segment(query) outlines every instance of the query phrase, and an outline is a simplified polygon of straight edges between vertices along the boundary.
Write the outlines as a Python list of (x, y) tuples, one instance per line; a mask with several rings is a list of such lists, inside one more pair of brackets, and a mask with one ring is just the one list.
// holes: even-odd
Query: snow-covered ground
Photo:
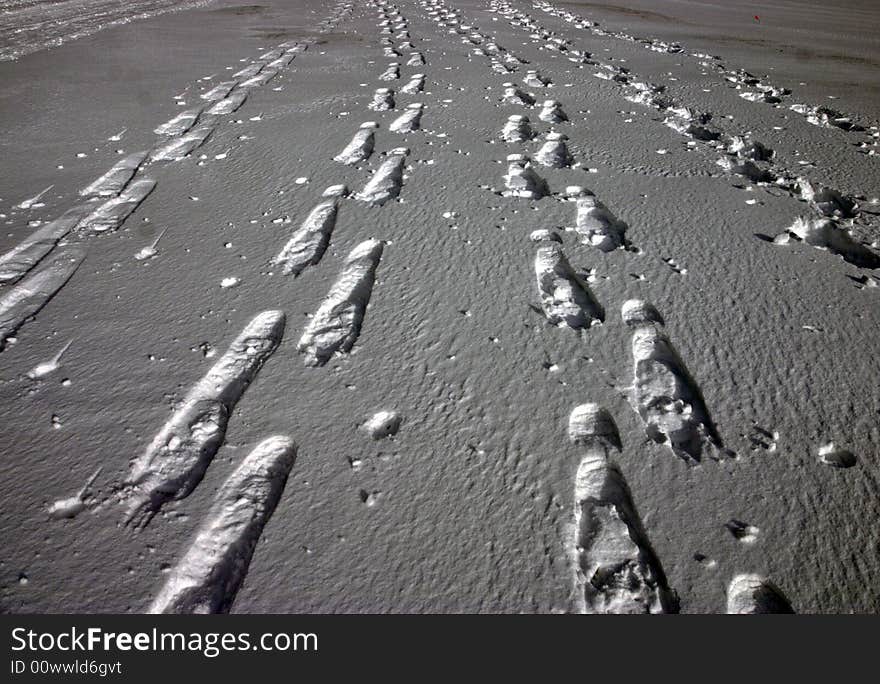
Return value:
[(880, 199), (876, 8), (850, 3), (851, 42), (839, 41), (845, 21), (818, 3), (796, 0), (754, 14), (754, 3), (633, 2), (619, 5), (533, 0), (413, 0), (322, 3), (274, 0), (253, 5), (218, 4), (129, 22), (0, 64), (0, 344), (0, 499), (3, 503), (0, 608), (13, 612), (233, 611), (238, 612), (878, 612), (880, 560)]

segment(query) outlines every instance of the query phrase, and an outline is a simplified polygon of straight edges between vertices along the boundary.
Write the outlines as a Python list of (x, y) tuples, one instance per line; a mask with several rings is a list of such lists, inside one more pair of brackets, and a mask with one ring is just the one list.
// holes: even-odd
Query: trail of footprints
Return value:
[[(572, 48), (569, 41), (542, 27), (526, 13), (515, 10), (507, 0), (491, 0), (489, 9), (503, 15), (512, 25), (531, 32), (532, 38), (559, 52), (575, 62), (600, 67), (594, 76), (614, 83), (622, 89), (627, 100), (653, 109), (665, 115), (664, 124), (691, 140), (692, 145), (702, 145), (721, 154), (717, 164), (729, 174), (741, 177), (756, 187), (781, 190), (810, 206), (817, 216), (796, 218), (793, 224), (774, 237), (756, 233), (756, 237), (782, 246), (796, 240), (835, 254), (859, 269), (880, 270), (880, 243), (865, 244), (853, 229), (860, 220), (866, 225), (874, 225), (872, 217), (861, 210), (860, 199), (843, 195), (836, 190), (811, 181), (786, 169), (777, 158), (773, 151), (748, 134), (736, 133), (727, 136), (715, 123), (719, 118), (708, 112), (701, 112), (677, 102), (666, 93), (666, 86), (642, 81), (628, 69)], [(534, 6), (579, 28), (596, 34), (643, 42), (653, 50), (659, 45), (656, 41), (643, 41), (621, 33), (608, 33), (589, 20), (539, 1)], [(865, 130), (845, 116), (826, 108), (794, 104), (791, 109), (804, 114), (811, 123), (856, 131)], [(781, 91), (763, 84), (746, 72), (730, 72), (713, 62), (729, 81), (739, 86), (744, 83), (757, 88), (763, 101), (776, 105)], [(856, 287), (880, 287), (880, 274), (863, 274)], [(880, 138), (880, 132), (873, 131), (872, 139)], [(681, 50), (661, 50), (674, 53)]]
[[(184, 498), (196, 487), (223, 441), (229, 416), (250, 382), (279, 345), (286, 324), (283, 312), (270, 310), (255, 317), (203, 379), (190, 392), (141, 457), (134, 464), (122, 490), (127, 503), (126, 522), (144, 526), (166, 501)], [(277, 436), (260, 443), (226, 482), (195, 539), (172, 572), (150, 608), (151, 612), (222, 612), (228, 610), (242, 581), (262, 530), (276, 506), (295, 457), (295, 445), (286, 437)], [(337, 354), (350, 352), (359, 336), (385, 242), (371, 238), (357, 245), (346, 259), (337, 281), (307, 324), (297, 345), (308, 366), (322, 366)], [(319, 264), (331, 240), (342, 199), (349, 194), (346, 185), (331, 186), (273, 260), (282, 275), (296, 277)], [(400, 194), (408, 149), (394, 147), (355, 198), (379, 207)], [(366, 122), (335, 161), (355, 166), (372, 156), (376, 123)], [(382, 33), (391, 28), (412, 47), (406, 26), (398, 11), (387, 3), (376, 2), (383, 16)], [(418, 130), (422, 107), (411, 107), (388, 129), (402, 134)], [(400, 77), (396, 64), (384, 71), (380, 78)], [(229, 96), (225, 83), (211, 97)], [(388, 434), (396, 430), (401, 420), (395, 415)], [(422, 55), (408, 63), (425, 64)], [(418, 75), (418, 83), (424, 83), (424, 75)], [(376, 98), (387, 102), (383, 93)]]
[[(322, 366), (337, 354), (350, 352), (360, 333), (384, 245), (380, 240), (370, 239), (359, 244), (350, 253), (336, 282), (306, 327), (298, 345), (307, 366)], [(275, 260), (284, 275), (300, 275), (306, 267), (318, 265), (332, 237), (340, 202), (349, 192), (342, 184), (327, 189), (324, 194), (326, 199), (315, 207)], [(408, 147), (394, 147), (386, 152), (383, 160), (361, 190), (350, 195), (353, 199), (379, 207), (398, 197), (402, 189), (409, 151)], [(386, 2), (377, 2), (372, 4), (379, 11), (380, 19), (379, 27), (384, 54), (396, 56), (408, 51), (412, 56), (407, 65), (421, 66), (425, 64), (424, 56), (415, 50), (405, 20), (396, 7)], [(347, 146), (332, 159), (339, 163), (356, 167), (370, 159), (375, 149), (378, 122), (369, 121), (362, 123)], [(423, 103), (411, 103), (388, 126), (389, 132), (405, 135), (420, 130)], [(376, 90), (367, 108), (377, 112), (393, 111), (396, 106), (393, 89), (384, 87)], [(392, 62), (377, 78), (382, 81), (394, 81), (401, 78), (400, 63)], [(409, 92), (420, 92), (424, 84), (425, 74), (418, 73), (411, 76)]]
[[(87, 201), (40, 228), (0, 258), (0, 282), (12, 286), (0, 295), (0, 347), (70, 279), (86, 255), (80, 247), (54, 248), (72, 233), (83, 235), (116, 231), (155, 187), (155, 180), (137, 176), (148, 164), (182, 159), (204, 143), (219, 123), (218, 117), (234, 112), (245, 102), (249, 89), (267, 84), (307, 43), (285, 43), (234, 75), (241, 80), (222, 82), (199, 96), (208, 103), (185, 111), (155, 129), (161, 141), (151, 150), (128, 155), (79, 193)], [(282, 311), (266, 311), (254, 317), (209, 371), (191, 390), (130, 469), (117, 495), (125, 507), (125, 524), (138, 528), (148, 524), (168, 501), (186, 498), (199, 483), (224, 440), (229, 418), (248, 386), (282, 341), (286, 321)], [(278, 503), (297, 451), (288, 436), (273, 436), (260, 443), (226, 481), (195, 538), (171, 573), (150, 608), (152, 612), (226, 612), (230, 607), (243, 580), (261, 532)], [(367, 295), (359, 312), (362, 319), (382, 243), (368, 240), (366, 259), (375, 258), (368, 278), (353, 272), (360, 263), (350, 264), (327, 301), (337, 305), (314, 319), (304, 335), (327, 360), (338, 327), (341, 347), (350, 348), (357, 336), (356, 329), (340, 318), (351, 315), (338, 297), (352, 295), (347, 286)], [(315, 209), (275, 260), (285, 274), (296, 274), (320, 260), (333, 227), (338, 199), (345, 191), (344, 187), (329, 188), (325, 203)], [(74, 517), (94, 504), (88, 492), (100, 472), (100, 468), (76, 495), (53, 502), (48, 511), (51, 520)], [(329, 31), (352, 10), (353, 2), (339, 2), (328, 20), (319, 25), (319, 32)], [(34, 367), (28, 377), (38, 379), (56, 370), (70, 342), (50, 360)], [(161, 232), (152, 245), (141, 251), (144, 259), (154, 252)], [(354, 260), (365, 250), (354, 249)], [(37, 206), (38, 196), (27, 207)]]
[[(297, 54), (307, 49), (309, 41), (289, 41), (281, 44), (235, 74), (236, 80), (223, 81), (199, 96), (205, 102), (182, 112), (154, 129), (159, 141), (152, 149), (128, 154), (79, 193), (84, 201), (36, 230), (0, 258), (0, 284), (16, 285), (0, 296), (0, 350), (22, 324), (34, 315), (63, 287), (75, 270), (68, 267), (71, 262), (80, 263), (86, 252), (80, 247), (65, 250), (57, 259), (45, 261), (55, 248), (65, 240), (79, 242), (91, 235), (111, 233), (120, 229), (126, 220), (145, 200), (156, 187), (156, 180), (143, 175), (150, 164), (180, 161), (204, 144), (220, 123), (220, 117), (234, 112), (243, 104), (252, 89), (266, 84), (292, 62)], [(327, 31), (351, 11), (352, 4), (340, 2), (330, 17), (318, 27), (320, 31)], [(18, 206), (22, 209), (35, 209), (48, 189)], [(35, 268), (40, 269), (23, 280)]]
[[(224, 439), (228, 420), (238, 400), (281, 341), (286, 321), (281, 311), (267, 311), (254, 318), (205, 377), (193, 388), (130, 471), (123, 488), (127, 524), (145, 526), (166, 501), (185, 498), (197, 486)], [(169, 576), (167, 582), (150, 607), (151, 612), (222, 612), (228, 610), (244, 577), (260, 533), (277, 504), (295, 457), (295, 447), (288, 438), (280, 436), (267, 439), (255, 448), (224, 485), (195, 539)], [(384, 246), (382, 240), (370, 239), (358, 244), (346, 259), (338, 279), (305, 328), (297, 346), (308, 366), (322, 366), (337, 354), (350, 352), (359, 336)], [(283, 276), (297, 276), (319, 264), (332, 238), (341, 200), (349, 194), (346, 185), (331, 186), (273, 260)], [(407, 148), (393, 148), (355, 199), (379, 206), (398, 196), (402, 187)], [(356, 166), (373, 155), (375, 122), (362, 124), (349, 146), (334, 158), (337, 162)], [(384, 2), (377, 2), (383, 17), (383, 32), (392, 26), (412, 48), (404, 21), (396, 9)], [(422, 107), (411, 106), (388, 130), (402, 134), (418, 130)], [(396, 432), (401, 419), (395, 414), (372, 432), (385, 430), (379, 437)], [(414, 76), (412, 90), (420, 90), (425, 75)], [(210, 96), (229, 95), (225, 84)], [(424, 65), (423, 56), (409, 63)], [(391, 67), (380, 78), (391, 75)]]
[[(125, 524), (144, 527), (168, 501), (186, 498), (198, 485), (223, 442), (229, 420), (239, 399), (281, 342), (285, 326), (283, 311), (266, 311), (255, 317), (202, 379), (190, 391), (140, 457), (133, 462), (118, 495), (125, 507)], [(226, 482), (193, 541), (150, 608), (151, 612), (219, 612), (228, 610), (244, 577), (261, 531), (277, 504), (296, 453), (290, 438), (277, 436), (260, 443)], [(301, 44), (284, 44), (235, 75), (243, 80), (222, 82), (200, 96), (211, 105), (190, 108), (155, 129), (161, 140), (153, 150), (128, 155), (80, 193), (87, 201), (36, 232), (0, 260), (4, 282), (15, 282), (43, 260), (69, 232), (98, 233), (115, 231), (155, 187), (155, 180), (135, 177), (146, 164), (181, 160), (205, 142), (217, 124), (217, 117), (234, 112), (246, 101), (248, 88), (265, 85), (305, 47)], [(384, 243), (369, 239), (353, 249), (336, 283), (303, 332), (298, 345), (308, 365), (323, 366), (334, 354), (349, 352), (359, 335)], [(51, 258), (48, 265), (21, 281), (0, 300), (0, 341), (5, 341), (24, 320), (36, 313), (73, 274), (84, 256), (80, 250), (64, 249)], [(328, 188), (321, 203), (312, 211), (274, 260), (283, 275), (297, 275), (320, 262), (334, 230), (340, 200), (348, 193), (344, 184)], [(400, 194), (408, 149), (395, 147), (355, 198), (379, 207)], [(363, 124), (350, 145), (335, 160), (358, 165), (373, 154), (375, 123)], [(55, 502), (49, 510), (52, 518), (72, 517), (83, 511), (97, 472), (75, 496)], [(397, 9), (377, 1), (383, 17), (382, 34), (396, 30), (402, 49), (414, 50), (405, 23)], [(404, 134), (419, 130), (423, 105), (414, 102), (388, 126), (390, 132)], [(395, 414), (369, 430), (375, 439), (397, 431), (401, 419)], [(413, 74), (402, 92), (414, 95), (424, 88), (425, 74)], [(378, 94), (373, 108), (378, 111), (395, 107), (390, 89)], [(379, 79), (399, 79), (399, 64), (390, 65)], [(424, 56), (414, 51), (406, 65), (424, 66)], [(57, 367), (64, 349), (45, 366)], [(338, 14), (349, 12), (352, 4), (342, 3)], [(161, 234), (145, 253), (154, 251)]]
[[(187, 497), (198, 484), (223, 441), (230, 414), (244, 391), (281, 341), (285, 325), (284, 313), (270, 310), (255, 317), (201, 381), (191, 391), (138, 460), (134, 462), (122, 490), (128, 525), (145, 526), (167, 501)], [(152, 612), (214, 612), (228, 610), (242, 580), (259, 535), (277, 503), (293, 461), (295, 448), (286, 437), (273, 437), (260, 444), (223, 486), (205, 523), (151, 607)], [(378, 240), (367, 240), (353, 249), (335, 285), (308, 324), (297, 346), (310, 366), (323, 366), (334, 354), (349, 352), (359, 335), (384, 243)], [(335, 227), (339, 201), (347, 192), (344, 185), (331, 186), (274, 260), (284, 275), (300, 275), (305, 268), (319, 264)], [(395, 147), (356, 198), (379, 206), (399, 194), (407, 149)], [(362, 134), (337, 161), (356, 164), (371, 155), (373, 125), (361, 127)], [(416, 130), (417, 121), (400, 129)], [(181, 125), (196, 121), (191, 115)]]
[[(575, 474), (573, 538), (571, 542), (577, 609), (581, 612), (608, 613), (661, 613), (678, 611), (678, 595), (669, 587), (660, 562), (650, 544), (621, 470), (611, 461), (611, 453), (622, 449), (618, 430), (608, 411), (594, 404), (586, 404), (573, 409), (569, 424), (569, 440), (587, 450)], [(632, 330), (633, 381), (626, 393), (649, 438), (692, 465), (707, 457), (718, 460), (735, 455), (723, 445), (698, 385), (664, 330), (664, 319), (652, 304), (634, 299), (622, 304), (621, 321)], [(539, 229), (530, 236), (538, 245), (534, 264), (541, 309), (550, 325), (584, 331), (605, 322), (605, 311), (589, 287), (588, 277), (575, 271), (564, 254), (557, 233)], [(638, 251), (626, 238), (628, 226), (589, 190), (573, 184), (557, 196), (576, 205), (574, 230), (581, 243), (606, 253), (615, 250)], [(728, 613), (792, 612), (787, 600), (769, 581), (754, 575), (735, 576), (729, 587)], [(502, 196), (538, 201), (552, 193), (526, 154), (516, 153), (509, 155)], [(561, 102), (536, 98), (512, 82), (504, 82), (501, 102), (528, 110), (540, 105), (538, 120), (555, 125), (569, 121)], [(440, 0), (423, 0), (419, 2), (441, 26), (465, 36), (472, 45), (491, 45), (489, 54), (502, 52), (496, 43), (473, 26), (461, 23), (461, 15)], [(565, 143), (568, 136), (551, 128), (535, 157), (535, 163), (554, 168), (568, 168), (574, 163)], [(498, 134), (505, 143), (526, 144), (537, 138), (527, 113), (510, 115)], [(567, 41), (543, 33), (523, 15), (513, 12), (508, 3), (492, 1), (489, 6), (536, 32), (533, 37), (549, 40), (556, 51), (567, 51)], [(738, 137), (730, 145), (746, 156), (766, 156), (767, 152), (760, 144)], [(536, 89), (551, 87), (553, 82), (535, 69), (528, 69), (521, 84)], [(573, 50), (568, 58), (580, 64), (593, 64), (589, 54)], [(498, 69), (496, 59), (492, 60), (493, 71), (508, 74), (516, 68)]]
[[(719, 57), (701, 53), (688, 53), (698, 60), (702, 67), (712, 69), (739, 92), (739, 96), (747, 101), (765, 103), (778, 107), (782, 105), (784, 99), (792, 94), (789, 89), (775, 86), (742, 69), (727, 69)], [(549, 15), (560, 18), (579, 29), (589, 31), (594, 35), (603, 37), (607, 36), (630, 42), (636, 42), (655, 52), (678, 55), (686, 51), (679, 43), (670, 43), (652, 38), (636, 37), (621, 31), (611, 31), (601, 28), (598, 23), (557, 7), (544, 0), (536, 0), (533, 6)], [(851, 117), (827, 107), (802, 104), (791, 104), (788, 109), (804, 116), (809, 123), (817, 126), (838, 128), (845, 131), (863, 132), (867, 129)], [(859, 144), (860, 150), (865, 154), (872, 156), (876, 154), (877, 141), (880, 136), (876, 126), (872, 126), (869, 140)]]
[[(549, 323), (579, 329), (587, 329), (604, 321), (605, 311), (590, 289), (586, 278), (575, 272), (552, 233), (535, 235), (537, 242), (547, 242), (538, 248), (535, 260), (535, 270), (542, 309)], [(584, 242), (604, 251), (630, 246), (625, 238), (626, 224), (620, 221), (589, 191), (579, 186), (568, 187), (562, 198), (576, 202), (577, 209), (575, 230)], [(504, 189), (499, 193), (507, 197), (538, 200), (550, 194), (549, 186), (532, 164), (528, 154), (514, 153), (507, 156), (507, 172), (504, 177)], [(473, 26), (461, 23), (458, 11), (449, 9), (440, 0), (423, 0), (422, 5), (438, 24), (464, 36), (463, 41), (477, 46), (480, 54), (504, 55), (508, 52)], [(537, 163), (554, 168), (570, 167), (574, 161), (566, 145), (567, 135), (551, 129), (535, 156)], [(509, 143), (527, 143), (536, 137), (527, 114), (516, 114), (508, 117), (500, 132), (501, 139)], [(529, 108), (537, 104), (537, 100), (511, 82), (505, 82), (502, 102)], [(562, 124), (569, 120), (560, 102), (545, 99), (538, 116), (539, 120), (552, 124)], [(553, 83), (534, 69), (527, 69), (522, 79), (523, 84), (535, 88), (547, 88)], [(524, 64), (525, 60), (516, 56), (512, 61), (514, 65)], [(504, 73), (515, 70), (517, 66), (506, 66)]]
[[(623, 473), (612, 460), (612, 453), (621, 451), (622, 445), (616, 424), (607, 410), (595, 404), (586, 404), (573, 408), (569, 421), (569, 440), (585, 450), (574, 477), (574, 509), (571, 546), (576, 592), (575, 601), (579, 612), (625, 614), (656, 613), (676, 613), (679, 608), (678, 595), (669, 587), (660, 561), (650, 544)], [(794, 613), (792, 606), (780, 589), (764, 577), (754, 574), (739, 574), (728, 585), (726, 613), (732, 614)]]
[[(808, 203), (825, 218), (812, 220), (804, 219), (778, 236), (775, 242), (782, 244), (791, 239), (803, 240), (805, 223), (811, 236), (809, 243), (837, 254), (860, 268), (876, 268), (876, 254), (852, 235), (851, 225), (840, 225), (839, 220), (852, 219), (859, 215), (857, 202), (832, 189), (819, 185), (815, 186), (805, 179), (772, 166), (773, 152), (748, 136), (732, 135), (727, 143), (721, 141), (721, 132), (710, 125), (711, 114), (698, 112), (677, 104), (664, 94), (665, 88), (637, 81), (628, 69), (598, 62), (587, 53), (571, 49), (568, 41), (555, 36), (532, 21), (526, 14), (514, 11), (507, 2), (492, 2), (491, 7), (509, 19), (512, 25), (533, 31), (532, 37), (537, 40), (549, 40), (545, 47), (567, 54), (569, 59), (580, 64), (600, 65), (602, 69), (594, 75), (613, 82), (630, 91), (626, 96), (631, 101), (650, 106), (667, 113), (666, 124), (696, 142), (709, 143), (724, 152), (718, 164), (730, 173), (742, 176), (756, 185), (779, 188)], [(503, 101), (531, 107), (536, 99), (507, 82)], [(539, 163), (558, 167), (565, 154), (557, 141), (557, 154), (547, 155), (552, 148), (549, 144), (539, 154)], [(539, 118), (546, 121), (557, 122), (565, 118), (548, 116), (550, 108), (559, 104), (547, 100)], [(524, 82), (535, 87), (548, 85), (535, 71), (529, 71)], [(529, 138), (527, 117), (519, 117), (523, 131), (519, 139)], [(840, 242), (847, 244), (858, 243), (857, 247), (840, 249)], [(875, 276), (865, 281), (871, 286), (880, 281)], [(860, 253), (854, 260), (850, 258), (854, 250)], [(551, 131), (548, 137), (558, 138), (559, 134)], [(509, 137), (516, 138), (518, 134), (512, 129)], [(514, 129), (516, 122), (508, 121), (509, 128)], [(534, 193), (526, 192), (520, 196), (532, 197)], [(541, 186), (537, 179), (532, 185)], [(513, 159), (520, 164), (523, 159)]]

